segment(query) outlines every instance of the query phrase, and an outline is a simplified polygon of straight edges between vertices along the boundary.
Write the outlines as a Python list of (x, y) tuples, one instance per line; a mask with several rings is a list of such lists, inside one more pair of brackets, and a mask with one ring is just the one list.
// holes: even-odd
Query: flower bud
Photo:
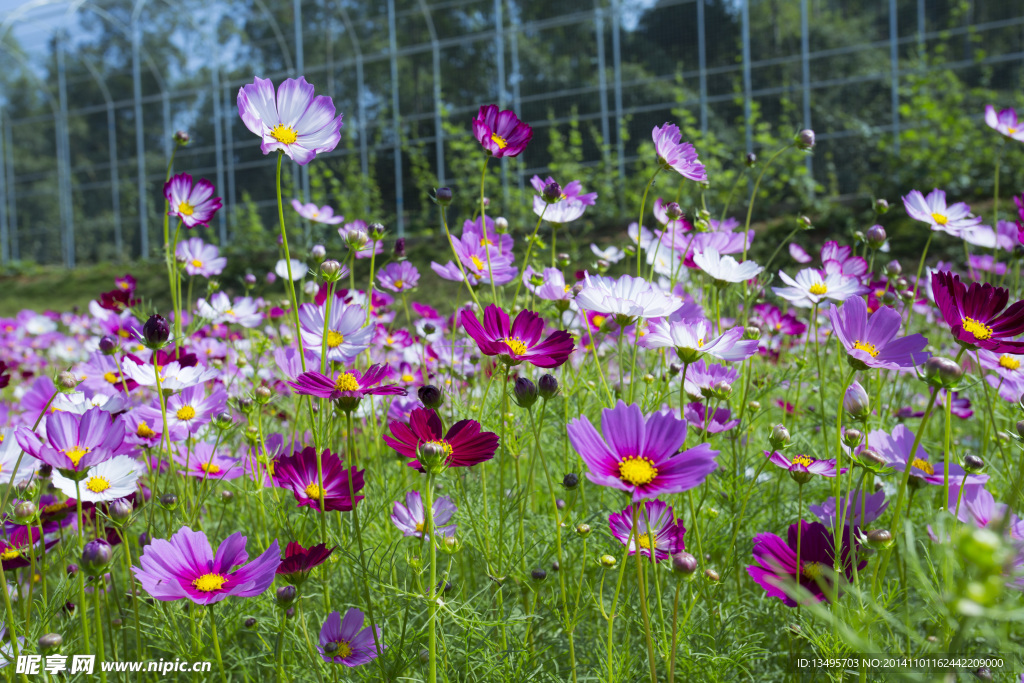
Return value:
[(562, 482), (562, 486), (567, 490), (571, 490), (576, 489), (579, 483), (579, 478), (577, 474), (573, 473), (567, 473), (563, 478)]
[(757, 161), (757, 157), (755, 153), (747, 153), (745, 159), (745, 164), (749, 167), (753, 167)]
[(250, 629), (254, 628), (257, 622), (256, 618), (250, 617), (244, 620), (244, 626), (246, 629)]
[(40, 637), (38, 641), (38, 648), (40, 652), (45, 655), (58, 651), (64, 642), (61, 635), (57, 633), (49, 633)]
[(732, 392), (732, 386), (729, 382), (723, 381), (719, 381), (712, 386), (712, 393), (713, 397), (723, 400), (728, 398)]
[(293, 585), (285, 585), (278, 588), (275, 595), (277, 603), (280, 607), (288, 607), (294, 602), (297, 596), (297, 588)]
[(556, 560), (552, 562), (551, 569), (556, 572), (560, 571), (560, 563)]
[(559, 511), (564, 509), (566, 504), (564, 500), (564, 499), (559, 498), (555, 500), (556, 507)]
[(220, 496), (222, 500), (225, 504), (232, 502), (234, 496), (231, 490), (226, 489), (221, 491)]
[(870, 546), (877, 549), (882, 549), (890, 547), (894, 541), (892, 534), (888, 530), (882, 529), (873, 529), (866, 534), (867, 539)]
[(397, 238), (394, 246), (393, 255), (398, 259), (404, 259), (406, 256), (406, 243), (405, 238)]
[(873, 249), (879, 249), (884, 245), (887, 239), (887, 234), (885, 229), (880, 225), (874, 225), (865, 232), (865, 239), (868, 246)]
[(683, 210), (677, 202), (670, 202), (666, 208), (666, 214), (669, 219), (673, 221), (681, 219), (684, 215)]
[[(1021, 420), (1016, 423), (1016, 430), (1019, 436), (1024, 440), (1024, 420)], [(1021, 407), (1024, 409), (1024, 406)], [(1024, 398), (1024, 396), (1021, 397)]]
[(538, 568), (532, 570), (531, 574), (531, 578), (536, 581), (540, 582), (546, 579), (547, 573), (544, 569)]
[(417, 394), (420, 401), (426, 408), (435, 409), (440, 408), (444, 400), (443, 393), (435, 385), (424, 385), (419, 388)]
[(614, 556), (607, 554), (603, 554), (600, 559), (600, 564), (606, 569), (613, 569), (617, 564), (617, 560)]
[(591, 533), (591, 528), (589, 524), (581, 523), (576, 525), (574, 529), (577, 535), (584, 538)]
[(189, 144), (190, 140), (190, 135), (187, 131), (181, 130), (177, 130), (173, 136), (173, 140), (177, 145), (182, 146)]
[(718, 583), (720, 580), (720, 576), (716, 570), (709, 568), (704, 571), (704, 575), (707, 580), (711, 583)]
[(902, 267), (899, 261), (894, 259), (887, 263), (884, 267), (884, 272), (887, 277), (892, 278), (899, 277), (902, 272)]
[(938, 387), (949, 388), (954, 386), (963, 378), (963, 370), (960, 365), (953, 360), (945, 357), (936, 356), (932, 356), (925, 362), (923, 374), (926, 381), (933, 386)]
[(26, 524), (32, 522), (36, 515), (37, 511), (37, 507), (35, 503), (31, 501), (24, 501), (15, 506), (13, 510), (13, 514), (15, 521), (21, 524)]
[(384, 225), (378, 222), (374, 222), (369, 225), (367, 229), (367, 234), (374, 242), (381, 241), (384, 237), (386, 233), (386, 229)]
[(849, 448), (854, 448), (860, 444), (863, 439), (863, 434), (860, 430), (854, 429), (846, 429), (843, 435), (843, 443)]
[(243, 278), (243, 280), (246, 286), (251, 287), (255, 286), (257, 281), (255, 275), (251, 273), (247, 273)]
[(548, 204), (552, 204), (558, 201), (562, 195), (562, 187), (556, 182), (553, 182), (546, 184), (542, 191), (542, 199)]
[(178, 497), (172, 493), (168, 493), (161, 496), (159, 500), (162, 506), (168, 510), (173, 511), (177, 508), (178, 502)]
[(538, 392), (541, 398), (545, 400), (553, 398), (559, 392), (559, 386), (557, 378), (548, 372), (539, 378), (538, 383)]
[(369, 241), (369, 235), (367, 231), (357, 228), (352, 230), (351, 230), (346, 234), (345, 241), (349, 248), (354, 251), (358, 251), (364, 248)]
[(857, 459), (865, 466), (871, 469), (878, 469), (887, 466), (887, 461), (876, 451), (870, 448), (865, 448), (857, 455)]
[(783, 424), (776, 424), (769, 436), (769, 443), (772, 447), (773, 450), (777, 450), (782, 449), (789, 445), (791, 437), (790, 433)]
[(108, 505), (108, 515), (115, 523), (122, 524), (128, 520), (131, 516), (133, 511), (133, 504), (127, 499), (121, 498), (110, 502)]
[(880, 198), (875, 200), (873, 207), (876, 214), (882, 215), (888, 212), (889, 208), (889, 203), (884, 199)]
[(846, 390), (844, 397), (843, 404), (844, 409), (855, 419), (865, 419), (870, 412), (870, 402), (867, 393), (863, 387), (855, 380)]
[(74, 390), (78, 385), (80, 381), (76, 375), (69, 371), (63, 371), (57, 374), (56, 383), (60, 389), (68, 391)]
[(538, 391), (536, 385), (530, 380), (524, 377), (520, 377), (514, 382), (513, 392), (516, 403), (520, 408), (529, 409), (535, 403), (538, 397)]
[(967, 454), (964, 458), (963, 466), (965, 471), (971, 474), (975, 474), (980, 472), (984, 469), (985, 465), (984, 461), (978, 456), (974, 454)]
[(431, 472), (438, 473), (444, 469), (446, 457), (445, 450), (441, 444), (432, 442), (426, 442), (419, 445), (417, 452), (418, 458), (422, 466), (427, 470)]
[(698, 567), (698, 560), (691, 554), (685, 551), (681, 551), (671, 555), (671, 567), (674, 572), (679, 574), (688, 579), (692, 580)]
[(311, 249), (311, 257), (318, 263), (322, 262), (326, 257), (326, 249), (324, 245), (316, 244)]
[(810, 230), (813, 228), (813, 224), (810, 218), (806, 215), (802, 215), (798, 218), (798, 222), (804, 230)]
[(746, 340), (759, 340), (762, 334), (762, 330), (758, 327), (754, 326), (748, 326), (743, 329), (743, 338)]
[(494, 220), (495, 230), (496, 234), (507, 234), (509, 229), (509, 223), (505, 217), (499, 216)]
[(865, 237), (864, 232), (860, 230), (856, 230), (853, 234), (853, 238), (855, 242), (860, 243), (865, 242)]
[(802, 130), (795, 136), (794, 141), (795, 145), (800, 149), (804, 151), (809, 151), (815, 147), (816, 142), (814, 130), (809, 129)]
[(255, 396), (258, 401), (263, 404), (267, 403), (273, 396), (273, 391), (267, 386), (262, 385), (257, 387), (254, 391)]
[(159, 349), (166, 345), (170, 335), (170, 327), (168, 321), (160, 315), (156, 314), (151, 316), (143, 326), (142, 332), (145, 345), (151, 349)]
[(97, 576), (102, 573), (111, 562), (113, 551), (112, 547), (105, 539), (95, 539), (86, 543), (83, 548), (80, 560), (80, 565), (84, 572), (89, 576)]
[(433, 198), (434, 202), (441, 206), (447, 206), (453, 201), (453, 194), (451, 189), (447, 187), (442, 187), (435, 190), (435, 194)]
[(119, 345), (118, 341), (115, 337), (107, 335), (101, 338), (99, 342), (99, 350), (105, 355), (113, 355), (118, 351)]

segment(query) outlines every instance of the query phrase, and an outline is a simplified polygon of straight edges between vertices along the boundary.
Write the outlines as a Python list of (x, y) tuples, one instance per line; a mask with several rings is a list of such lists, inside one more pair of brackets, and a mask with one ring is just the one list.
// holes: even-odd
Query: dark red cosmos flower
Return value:
[(973, 283), (968, 286), (961, 282), (959, 276), (948, 272), (935, 272), (932, 277), (932, 290), (935, 301), (945, 321), (949, 325), (954, 336), (961, 345), (971, 348), (979, 347), (998, 353), (1024, 354), (1024, 341), (1013, 341), (1012, 338), (1024, 332), (1024, 301), (1017, 301), (1004, 311), (1009, 298), (1008, 290), (988, 284)]
[(472, 311), (464, 310), (461, 319), (466, 332), (473, 338), (482, 353), (489, 356), (496, 356), (509, 365), (517, 365), (524, 361), (543, 368), (554, 368), (563, 364), (574, 349), (573, 338), (565, 331), (555, 331), (541, 342), (545, 321), (533, 311), (522, 310), (510, 325), (508, 313), (492, 303), (485, 308), (482, 326)]
[(354, 369), (342, 371), (333, 379), (316, 371), (311, 371), (300, 374), (295, 381), (287, 383), (299, 394), (307, 395), (339, 401), (346, 410), (354, 409), (365, 395), (407, 395), (407, 389), (393, 385), (376, 386), (390, 374), (390, 368), (383, 364), (375, 364), (362, 373)]
[(275, 572), (287, 583), (299, 585), (305, 581), (313, 569), (327, 560), (337, 546), (328, 549), (324, 543), (315, 545), (307, 549), (297, 542), (289, 542), (285, 549), (285, 556)]
[[(40, 536), (40, 531), (38, 527), (28, 527), (19, 525), (5, 538), (0, 538), (0, 557), (3, 569), (7, 571), (29, 566), (31, 557), (29, 547), (39, 542)], [(55, 538), (45, 544), (46, 551), (57, 543), (59, 539)]]
[(139, 299), (133, 298), (132, 293), (133, 292), (118, 288), (107, 292), (100, 293), (99, 307), (116, 312), (120, 312), (139, 303)]
[(289, 456), (280, 456), (274, 460), (273, 485), (291, 490), (299, 506), (309, 506), (320, 510), (320, 499), (322, 493), (325, 510), (350, 511), (364, 496), (357, 496), (352, 501), (352, 493), (360, 491), (364, 486), (364, 471), (353, 468), (345, 469), (339, 456), (327, 450), (323, 451), (321, 459), (323, 490), (321, 491), (317, 465), (316, 450), (312, 447), (307, 447)]
[(8, 386), (10, 380), (10, 376), (8, 373), (10, 369), (8, 365), (4, 361), (0, 361), (0, 389)]
[(472, 466), (492, 458), (499, 444), (498, 436), (491, 432), (483, 432), (479, 423), (474, 420), (463, 420), (456, 423), (444, 434), (441, 419), (433, 409), (417, 408), (411, 412), (408, 425), (398, 421), (392, 421), (389, 426), (393, 436), (384, 435), (385, 442), (403, 456), (413, 460), (408, 465), (417, 469), (422, 469), (417, 452), (420, 446), (429, 443), (439, 445), (445, 453), (447, 467)]

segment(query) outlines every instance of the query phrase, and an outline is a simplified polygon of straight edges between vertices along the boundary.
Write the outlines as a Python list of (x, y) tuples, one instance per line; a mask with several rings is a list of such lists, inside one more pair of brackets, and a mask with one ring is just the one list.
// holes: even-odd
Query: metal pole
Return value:
[(17, 205), (16, 198), (16, 176), (13, 149), (12, 135), (13, 123), (10, 120), (4, 128), (4, 147), (6, 155), (6, 187), (10, 189), (7, 195), (8, 204), (9, 246), (11, 259), (15, 261), (20, 260), (20, 249), (18, 237)]
[(612, 0), (612, 36), (615, 118), (617, 126), (616, 139), (618, 172), (620, 180), (625, 179), (625, 146), (623, 134), (624, 125), (623, 116), (622, 79), (620, 33), (620, 11), (619, 0)]
[[(229, 227), (233, 234), (236, 223), (234, 213), (236, 205), (236, 184), (232, 129), (235, 118), (232, 114), (224, 120), (224, 127), (227, 168), (227, 192), (225, 198), (225, 211)], [(228, 84), (220, 95), (224, 98), (223, 106), (225, 111), (231, 112), (231, 88)]]
[(392, 105), (394, 136), (394, 146), (393, 151), (396, 195), (397, 233), (399, 237), (404, 236), (404, 206), (401, 144), (402, 136), (399, 106), (399, 94), (397, 48), (397, 38), (394, 0), (387, 0), (389, 39), (390, 63)]
[(700, 126), (702, 134), (706, 134), (708, 129), (708, 111), (707, 72), (705, 18), (705, 11), (704, 0), (697, 0), (698, 59), (699, 71)]
[[(301, 0), (293, 0), (294, 25), (296, 60), (296, 78), (304, 74), (304, 45), (302, 25), (302, 9)], [(310, 183), (309, 170), (308, 165), (300, 167), (301, 185), (301, 189), (303, 201), (307, 203), (310, 201)], [(304, 220), (307, 238), (309, 237), (310, 227), (309, 221)]]
[(172, 152), (173, 140), (172, 138), (173, 134), (171, 120), (170, 99), (169, 94), (162, 83), (158, 79), (158, 85), (161, 89), (161, 99), (163, 130), (162, 139), (165, 158), (169, 159)]
[(604, 41), (604, 10), (596, 5), (594, 12), (595, 32), (598, 67), (598, 81), (600, 96), (600, 109), (602, 141), (602, 153), (605, 165), (609, 163), (610, 151), (610, 123), (608, 119), (607, 84), (605, 48)]
[[(801, 67), (803, 106), (803, 126), (807, 129), (812, 128), (811, 113), (810, 73), (809, 60), (809, 35), (808, 0), (801, 0)], [(813, 179), (813, 158), (810, 154), (805, 156), (805, 163), (808, 175)], [(813, 182), (810, 189), (813, 197)]]
[(64, 262), (67, 268), (75, 268), (75, 247), (71, 195), (70, 160), (68, 126), (68, 115), (65, 60), (64, 55), (64, 41), (66, 37), (62, 32), (58, 32), (56, 41), (58, 81), (59, 115), (56, 122), (57, 128), (58, 176), (59, 210), (63, 231), (62, 243), (64, 252)]
[(149, 258), (149, 244), (147, 206), (147, 197), (148, 191), (146, 179), (145, 146), (143, 122), (140, 52), (141, 32), (137, 18), (133, 12), (131, 28), (132, 46), (132, 64), (134, 119), (136, 137), (137, 159), (137, 180), (139, 228), (140, 236), (140, 256), (144, 259)]
[[(504, 27), (502, 0), (494, 0), (495, 44), (495, 55), (497, 71), (497, 94), (499, 110), (506, 106), (506, 87), (507, 83), (505, 70)], [(502, 196), (502, 206), (506, 208), (509, 204), (509, 192), (507, 180), (509, 161), (503, 157), (500, 161)], [(516, 111), (517, 115), (522, 113)]]
[(890, 85), (891, 97), (891, 113), (894, 145), (893, 150), (897, 156), (900, 152), (900, 128), (899, 105), (899, 66), (897, 12), (896, 0), (889, 0), (889, 28), (891, 81)]
[(5, 130), (6, 132), (4, 111), (0, 107), (0, 262), (6, 266), (10, 258), (9, 245), (9, 234), (7, 216), (6, 177), (6, 157), (7, 151)]
[[(215, 154), (217, 189), (219, 193), (223, 193), (225, 180), (224, 167), (224, 153), (222, 128), (225, 124), (221, 103), (221, 92), (219, 70), (217, 66), (213, 64), (212, 73), (212, 94), (214, 114), (214, 134)], [(227, 243), (227, 211), (218, 211), (218, 235), (221, 246)]]
[(749, 0), (743, 0), (741, 16), (742, 48), (742, 63), (744, 98), (744, 120), (746, 152), (750, 154), (753, 150), (752, 131), (751, 119), (752, 115), (752, 101), (750, 31), (749, 8)]
[(438, 182), (438, 186), (443, 188), (446, 184), (444, 157), (444, 136), (442, 114), (443, 107), (441, 83), (440, 56), (440, 49), (436, 31), (429, 8), (424, 0), (418, 0), (425, 19), (431, 41), (432, 57), (434, 116), (436, 165)]
[[(509, 38), (509, 48), (512, 71), (511, 77), (512, 93), (512, 103), (513, 109), (518, 115), (522, 113), (521, 102), (520, 82), (522, 78), (520, 64), (518, 45), (518, 36), (521, 23), (520, 8), (511, 0), (509, 12), (512, 29)], [(516, 172), (517, 184), (520, 191), (524, 190), (525, 180), (522, 172)], [(519, 170), (523, 167), (521, 162), (517, 162)]]
[(919, 57), (922, 59), (922, 69), (925, 66), (923, 62), (926, 52), (925, 36), (926, 30), (925, 0), (917, 0), (917, 37)]

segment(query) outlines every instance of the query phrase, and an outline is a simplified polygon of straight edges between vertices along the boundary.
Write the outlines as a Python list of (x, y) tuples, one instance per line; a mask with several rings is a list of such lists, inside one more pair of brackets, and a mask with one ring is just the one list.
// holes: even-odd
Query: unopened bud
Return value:
[(743, 336), (745, 340), (759, 340), (762, 334), (762, 330), (758, 327), (754, 326), (746, 326), (743, 331)]
[(282, 607), (288, 607), (294, 602), (297, 596), (297, 588), (293, 585), (286, 585), (278, 588), (275, 595), (278, 605)]
[(173, 140), (177, 145), (184, 146), (190, 143), (190, 135), (187, 131), (179, 130), (174, 133)]
[(326, 249), (323, 245), (317, 244), (312, 247), (310, 252), (312, 259), (319, 263), (323, 261), (326, 257)]
[(168, 341), (170, 334), (170, 327), (168, 321), (163, 317), (157, 314), (151, 316), (143, 326), (142, 333), (146, 346), (155, 350), (163, 347)]
[(41, 653), (45, 655), (58, 651), (63, 644), (63, 640), (61, 635), (57, 633), (49, 633), (40, 637), (38, 641), (38, 648)]
[(709, 568), (704, 571), (704, 575), (709, 582), (714, 583), (718, 583), (720, 580), (720, 575), (714, 570)]
[(666, 214), (669, 219), (673, 221), (681, 219), (685, 213), (677, 202), (670, 202), (666, 208)]
[(95, 539), (86, 543), (83, 548), (80, 561), (80, 565), (87, 576), (96, 576), (102, 573), (111, 562), (113, 551), (112, 546), (104, 539)]
[(405, 238), (397, 238), (394, 247), (393, 253), (396, 258), (401, 259), (406, 258), (406, 243)]
[(874, 225), (865, 232), (865, 239), (868, 246), (873, 249), (878, 249), (884, 245), (887, 239), (887, 234), (885, 229), (880, 225)]
[(589, 524), (581, 523), (576, 525), (574, 529), (577, 535), (584, 537), (588, 536), (591, 532), (591, 528)]
[(887, 277), (892, 278), (899, 277), (902, 272), (902, 266), (898, 260), (890, 260), (884, 267), (884, 272)]
[(755, 400), (750, 400), (747, 405), (748, 409), (753, 412), (757, 412), (761, 410), (761, 405), (759, 401)]
[(810, 129), (803, 129), (794, 138), (795, 145), (800, 149), (804, 151), (809, 151), (815, 147), (816, 141), (816, 137), (814, 131)]
[(757, 158), (756, 154), (751, 152), (751, 153), (746, 154), (745, 160), (745, 164), (749, 167), (753, 167), (757, 162)]
[(176, 510), (178, 503), (178, 497), (174, 494), (168, 493), (164, 494), (160, 497), (160, 502), (163, 507), (170, 511)]
[(843, 443), (849, 448), (854, 448), (860, 444), (863, 439), (863, 434), (860, 430), (854, 429), (846, 429), (843, 435)]
[(115, 337), (107, 335), (101, 338), (98, 347), (101, 352), (106, 355), (112, 355), (116, 353), (119, 347), (118, 341)]
[(932, 356), (925, 362), (923, 373), (926, 381), (934, 386), (948, 388), (955, 386), (963, 378), (963, 370), (959, 364), (953, 360), (945, 357), (936, 356)]
[(538, 391), (536, 385), (530, 380), (524, 377), (520, 377), (514, 382), (513, 392), (516, 403), (520, 408), (529, 409), (535, 403), (538, 397)]
[(698, 567), (698, 560), (691, 554), (685, 551), (681, 551), (671, 555), (671, 567), (673, 571), (681, 575), (685, 578), (692, 579)]
[(78, 386), (79, 380), (75, 374), (69, 371), (62, 371), (57, 376), (56, 384), (61, 388), (67, 390), (73, 390)]
[(15, 506), (13, 510), (13, 514), (16, 521), (23, 524), (31, 522), (34, 518), (37, 512), (37, 507), (35, 503), (31, 501), (24, 501)]
[(509, 224), (506, 218), (499, 216), (494, 220), (495, 230), (497, 234), (507, 234), (509, 229)]
[(547, 576), (547, 572), (543, 569), (537, 568), (531, 571), (531, 578), (535, 581), (539, 582), (545, 580)]
[(123, 524), (131, 517), (133, 510), (133, 504), (127, 499), (121, 498), (113, 501), (108, 504), (108, 514), (112, 520), (119, 524)]
[(601, 556), (600, 561), (601, 565), (606, 569), (610, 569), (614, 568), (617, 564), (617, 560), (614, 556), (607, 554)]
[(870, 531), (866, 535), (867, 539), (870, 546), (877, 549), (882, 549), (890, 547), (894, 541), (892, 534), (888, 530), (882, 529), (875, 529)]
[(435, 190), (435, 194), (433, 199), (438, 205), (445, 206), (451, 203), (453, 196), (452, 190), (447, 187), (442, 187)]
[(351, 250), (358, 251), (364, 248), (369, 241), (369, 236), (368, 232), (359, 228), (355, 228), (347, 233), (345, 239), (346, 243)]
[(538, 383), (538, 392), (541, 398), (545, 400), (553, 398), (559, 392), (559, 386), (557, 378), (548, 372), (539, 378)]
[(846, 390), (844, 396), (843, 407), (854, 419), (864, 419), (870, 412), (870, 402), (866, 390), (855, 380)]
[(965, 471), (971, 474), (975, 474), (980, 472), (984, 469), (985, 465), (984, 461), (978, 456), (974, 454), (967, 454), (964, 458), (963, 466)]
[(255, 628), (257, 621), (254, 617), (249, 617), (244, 620), (244, 624), (245, 628), (250, 629)]
[(774, 426), (768, 440), (774, 451), (784, 448), (789, 445), (791, 437), (789, 430), (782, 424), (778, 424)]
[(435, 385), (424, 385), (418, 389), (417, 395), (422, 404), (427, 408), (432, 409), (440, 408), (443, 403), (444, 398), (442, 392)]
[(562, 195), (562, 187), (556, 182), (552, 182), (545, 185), (542, 192), (542, 197), (545, 202), (549, 204), (552, 204), (558, 201)]
[(888, 212), (889, 208), (889, 203), (884, 199), (880, 198), (875, 200), (873, 207), (876, 214), (882, 215)]
[(571, 490), (576, 489), (579, 483), (579, 478), (577, 474), (573, 473), (567, 473), (563, 478), (562, 482), (562, 486), (567, 490)]

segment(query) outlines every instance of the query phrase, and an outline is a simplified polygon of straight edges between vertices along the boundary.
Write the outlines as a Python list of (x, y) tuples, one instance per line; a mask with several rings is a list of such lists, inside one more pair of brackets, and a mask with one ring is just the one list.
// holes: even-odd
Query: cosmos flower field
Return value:
[[(238, 93), (238, 113), (276, 169), (281, 258), (273, 273), (214, 285), (228, 263), (204, 231), (222, 205), (214, 185), (171, 163), (164, 191), (164, 257), (171, 308), (156, 311), (130, 272), (97, 294), (86, 312), (25, 312), (2, 322), (0, 472), (3, 477), (4, 671), (12, 681), (42, 677), (14, 670), (17, 657), (92, 654), (100, 661), (210, 660), (209, 680), (366, 681), (1024, 680), (1024, 524), (1018, 516), (1024, 479), (1024, 301), (1019, 301), (1024, 197), (996, 198), (982, 216), (936, 187), (875, 204), (877, 222), (847, 240), (794, 216), (786, 240), (750, 255), (761, 236), (751, 228), (760, 180), (815, 150), (815, 132), (806, 129), (763, 160), (747, 157), (754, 182), (749, 197), (732, 207), (673, 122), (653, 128), (646, 189), (613, 242), (563, 254), (555, 244), (600, 198), (576, 178), (533, 177), (535, 225), (509, 226), (497, 201), (480, 195), (474, 216), (451, 219), (452, 190), (435, 188), (444, 259), (418, 264), (380, 223), (347, 222), (319, 197), (307, 204), (281, 195), (281, 168), (315, 163), (341, 141), (342, 115), (304, 79), (256, 80)], [(530, 145), (534, 131), (514, 113), (489, 105), (472, 121), (483, 176)], [(923, 251), (905, 264), (890, 258), (885, 221), (905, 212), (928, 238)], [(986, 111), (994, 148), (1024, 142), (1015, 111)], [(338, 230), (328, 245), (298, 245), (300, 219)], [(927, 250), (940, 242), (963, 250), (963, 259), (942, 263)], [(680, 207), (676, 187), (699, 187), (701, 207)], [(458, 295), (435, 308), (441, 280)], [(123, 680), (166, 680), (146, 672)]]

